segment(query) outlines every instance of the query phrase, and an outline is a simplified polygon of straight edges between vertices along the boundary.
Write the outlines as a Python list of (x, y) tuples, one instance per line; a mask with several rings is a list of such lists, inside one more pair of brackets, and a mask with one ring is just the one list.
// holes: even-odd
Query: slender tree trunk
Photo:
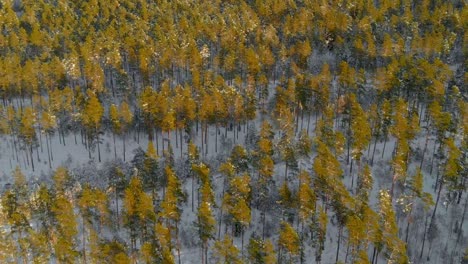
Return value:
[(300, 240), (300, 264), (302, 264), (304, 261), (304, 221), (301, 221), (301, 225)]
[(349, 241), (348, 241), (346, 250), (345, 259), (344, 263), (347, 263), (347, 259), (349, 254), (349, 247), (350, 249)]
[(39, 132), (39, 137), (40, 147), (41, 153), (43, 153), (43, 149), (42, 134), (40, 130)]
[(175, 138), (176, 148), (178, 148), (178, 129), (179, 128), (175, 127)]
[(236, 143), (236, 131), (237, 129), (235, 123), (233, 126), (232, 132), (233, 130), (233, 142), (235, 146)]
[(353, 167), (353, 159), (351, 159), (350, 170), (350, 175), (352, 179), (351, 186), (351, 190), (353, 189), (354, 183)]
[(89, 159), (91, 159), (91, 147), (88, 145), (90, 145), (89, 140), (89, 136), (87, 132), (86, 139), (86, 144), (87, 146)]
[(48, 137), (48, 135), (46, 132), (46, 140), (47, 152), (48, 158), (49, 168), (52, 169), (51, 161), (50, 152)]
[(124, 131), (123, 136), (123, 159), (125, 163), (126, 160), (126, 146), (125, 141), (126, 137), (126, 133)]
[(178, 224), (176, 221), (176, 241), (177, 245), (176, 247), (178, 258), (178, 264), (181, 264), (180, 250), (180, 246), (179, 233)]
[[(457, 204), (460, 204), (462, 195), (463, 194), (463, 190), (461, 187), (459, 191), (458, 190), (458, 195)], [(466, 181), (466, 177), (463, 177), (463, 179), (461, 179), (461, 186), (465, 186)]]
[(161, 140), (162, 152), (163, 156), (165, 151), (164, 136), (164, 131), (161, 131)]
[(85, 264), (87, 263), (86, 252), (86, 237), (85, 222), (85, 218), (83, 214), (82, 219), (82, 223), (83, 221), (82, 226), (83, 224), (82, 231), (82, 239), (83, 255), (83, 260)]
[(204, 251), (205, 243), (202, 243), (201, 246), (201, 252), (202, 262), (200, 263), (205, 264), (205, 253)]
[(375, 153), (376, 149), (376, 147), (378, 139), (376, 137), (374, 144), (372, 156), (371, 161), (371, 166), (373, 166)]
[(262, 213), (262, 239), (265, 240), (265, 229), (266, 215), (265, 208), (263, 208)]
[(339, 227), (338, 235), (337, 246), (336, 256), (335, 263), (338, 263), (339, 255), (340, 245), (342, 233), (342, 227)]
[(209, 143), (208, 138), (209, 127), (207, 121), (205, 124), (205, 143), (206, 147), (205, 149), (206, 153), (205, 151), (205, 156), (208, 155), (208, 148), (209, 150), (208, 141)]
[(302, 109), (301, 114), (301, 131), (303, 128), (303, 122), (304, 116), (304, 112)]
[[(168, 151), (170, 149), (172, 145), (171, 144), (170, 131), (167, 131), (168, 143)], [(177, 136), (176, 137), (177, 139)]]
[(53, 155), (52, 145), (52, 141), (50, 135), (49, 136), (49, 141), (50, 151), (50, 155), (52, 162), (54, 160)]
[(428, 219), (429, 221), (429, 216), (426, 216), (425, 224), (424, 228), (423, 237), (421, 250), (419, 259), (420, 258), (421, 260), (424, 251), (425, 241), (427, 229)]
[(351, 145), (350, 141), (351, 141), (349, 137), (347, 140), (347, 153), (346, 164), (348, 165), (350, 161), (350, 145)]
[[(24, 154), (26, 157), (25, 166), (28, 166), (28, 168), (30, 164), (29, 160), (30, 154), (29, 146), (26, 146), (28, 147), (24, 150)], [(23, 158), (24, 161), (24, 156), (22, 156)]]
[(465, 218), (468, 205), (468, 195), (467, 195), (463, 212), (461, 221), (459, 226), (458, 231), (456, 242), (456, 244), (454, 249), (455, 251), (457, 247), (460, 240), (462, 234), (463, 226)]
[[(159, 154), (159, 147), (158, 132), (156, 128), (155, 134), (156, 146), (156, 150), (158, 156)], [(163, 147), (164, 149), (164, 146)]]
[(408, 217), (405, 235), (405, 242), (407, 245), (408, 240), (409, 230), (411, 218), (412, 211), (412, 207), (408, 215)]
[(429, 131), (427, 131), (426, 136), (424, 148), (422, 154), (421, 160), (419, 168), (422, 169), (423, 164), (426, 150), (427, 150), (428, 143), (429, 137)]
[[(435, 223), (433, 222), (435, 218), (436, 212), (440, 198), (440, 194), (443, 186), (443, 183), (440, 183), (438, 192), (434, 209), (430, 218), (430, 221), (429, 228)], [(423, 242), (420, 254), (420, 258), (421, 260), (424, 250), (425, 241), (427, 230), (426, 225), (427, 227), (427, 219), (426, 217), (426, 221), (423, 238)]]
[[(223, 209), (222, 211), (223, 203), (221, 203), (220, 210), (219, 220), (218, 231), (218, 240), (220, 239), (221, 227), (222, 223)], [(222, 199), (224, 198), (225, 190), (226, 181), (226, 177), (225, 176), (223, 182)]]
[(117, 226), (117, 230), (120, 230), (120, 225), (119, 208), (118, 198), (117, 183), (115, 187), (116, 188), (115, 191), (115, 198), (116, 208)]
[(288, 166), (289, 165), (285, 164), (285, 175), (284, 182), (288, 181), (287, 180), (288, 172)]
[(65, 137), (65, 133), (66, 132), (62, 131), (62, 139), (64, 146), (66, 146)]
[(98, 161), (101, 162), (101, 156), (100, 149), (99, 134), (97, 130), (97, 127), (96, 129), (96, 137), (98, 149)]
[(182, 129), (179, 130), (180, 142), (180, 156), (182, 159), (183, 155), (183, 134)]
[(374, 135), (374, 132), (372, 127), (371, 134), (371, 138), (369, 142), (368, 146), (367, 155), (369, 159), (370, 157), (370, 152), (372, 143), (372, 139)]
[(30, 145), (30, 154), (32, 169), (34, 173), (35, 169), (33, 158), (33, 155), (32, 142)]
[(117, 159), (116, 145), (115, 140), (115, 133), (112, 133), (113, 136), (114, 150), (115, 159)]
[(36, 154), (38, 162), (40, 163), (41, 161), (39, 154), (39, 150), (36, 146)]
[(371, 263), (373, 264), (376, 256), (377, 248), (374, 246), (373, 252), (372, 259)]
[(383, 160), (384, 156), (386, 147), (387, 139), (388, 141), (387, 135), (385, 135), (384, 142), (384, 144), (382, 152), (382, 157), (381, 157)]
[(16, 158), (17, 163), (19, 163), (19, 159), (17, 147), (16, 140), (15, 136), (13, 134), (13, 138), (14, 152), (13, 150), (14, 154), (14, 155)]
[(430, 175), (432, 175), (433, 169), (433, 165), (435, 157), (436, 146), (437, 144), (437, 139), (434, 143), (433, 152), (431, 160), (430, 171)]
[(192, 204), (191, 202), (192, 206), (192, 212), (194, 212), (194, 175), (192, 175), (192, 181), (191, 192)]
[(205, 264), (209, 263), (208, 262), (208, 252), (209, 246), (208, 248), (208, 244), (206, 241), (205, 250)]
[[(136, 133), (136, 138), (137, 144), (141, 143), (139, 142), (140, 136), (140, 122), (138, 121)], [(157, 151), (158, 149), (158, 144), (157, 146)]]
[(439, 189), (437, 195), (436, 201), (433, 212), (432, 212), (430, 224), (429, 226), (431, 227), (433, 224), (435, 218), (437, 207), (438, 209), (438, 203), (439, 205), (441, 191), (443, 187), (443, 183), (441, 182), (439, 186)]
[(244, 229), (245, 228), (241, 227), (241, 256), (245, 255), (244, 254), (243, 252), (244, 244)]
[(283, 263), (281, 261), (281, 246), (278, 250), (277, 259), (277, 263), (279, 264)]
[(205, 154), (204, 150), (205, 146), (204, 148), (204, 127), (202, 123), (201, 128), (201, 156), (204, 156), (204, 152)]

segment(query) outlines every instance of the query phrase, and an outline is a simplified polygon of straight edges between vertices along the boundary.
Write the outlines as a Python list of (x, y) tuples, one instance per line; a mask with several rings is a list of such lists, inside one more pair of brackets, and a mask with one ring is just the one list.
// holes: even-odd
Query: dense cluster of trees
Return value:
[[(320, 264), (325, 247), (336, 246), (335, 262), (377, 263), (382, 257), (394, 263), (416, 262), (430, 256), (439, 230), (437, 208), (465, 208), (459, 216), (450, 218), (445, 246), (454, 245), (443, 258), (449, 262), (461, 257), (466, 206), (466, 158), (468, 125), (466, 83), (468, 10), (464, 1), (388, 1), (191, 1), (95, 0), (91, 1), (7, 0), (0, 3), (0, 132), (11, 152), (10, 163), (25, 163), (33, 172), (45, 153), (54, 181), (32, 186), (18, 167), (12, 174), (13, 184), (1, 194), (0, 231), (0, 262), (43, 263), (53, 259), (61, 263), (175, 263), (190, 244), (182, 235), (186, 224), (195, 228), (201, 263), (309, 263), (312, 256)], [(58, 145), (77, 144), (87, 149), (89, 158), (101, 162), (101, 143), (107, 137), (112, 138), (114, 159), (123, 161), (106, 172), (104, 184), (78, 179), (65, 167), (56, 168), (54, 150)], [(129, 158), (126, 143), (139, 141), (144, 134), (146, 151), (139, 149)], [(122, 144), (123, 152), (118, 154), (117, 144)], [(233, 144), (226, 151), (227, 140)], [(184, 215), (194, 223), (184, 222)]]

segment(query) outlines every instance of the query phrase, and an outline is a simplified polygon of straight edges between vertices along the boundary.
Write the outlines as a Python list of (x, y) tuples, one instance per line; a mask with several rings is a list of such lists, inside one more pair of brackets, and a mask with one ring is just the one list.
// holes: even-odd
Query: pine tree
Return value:
[(120, 243), (119, 242), (114, 240), (115, 241), (110, 241), (106, 243), (101, 243), (98, 247), (100, 251), (98, 257), (99, 261), (101, 261), (107, 263), (111, 263), (126, 264), (131, 263), (131, 259), (127, 255), (125, 247)]
[(387, 190), (381, 190), (379, 194), (379, 199), (380, 209), (379, 213), (380, 217), (380, 223), (382, 230), (383, 239), (382, 242), (386, 249), (388, 260), (397, 263), (409, 263), (408, 258), (406, 254), (406, 247), (405, 243), (398, 238), (398, 227), (396, 221), (395, 213), (391, 202), (392, 198)]
[(237, 264), (243, 263), (239, 255), (240, 251), (239, 250), (233, 243), (232, 239), (229, 235), (225, 235), (223, 239), (224, 240), (219, 240), (215, 242), (213, 250), (213, 255), (215, 258), (216, 263)]
[(179, 263), (180, 261), (180, 252), (179, 229), (180, 218), (182, 213), (181, 204), (183, 202), (185, 202), (186, 198), (181, 188), (181, 184), (179, 180), (171, 168), (168, 165), (165, 169), (165, 173), (167, 178), (167, 190), (164, 198), (161, 204), (161, 209), (160, 216), (168, 222), (166, 224), (169, 229), (175, 233), (176, 245), (176, 249), (178, 253)]
[(71, 199), (66, 191), (69, 180), (68, 170), (63, 167), (59, 167), (54, 174), (54, 180), (56, 192), (54, 201), (52, 207), (52, 211), (54, 214), (55, 222), (54, 229), (54, 235), (52, 238), (52, 243), (57, 260), (63, 263), (74, 263), (79, 254), (76, 248), (76, 241), (78, 233), (78, 225), (76, 221), (77, 217), (74, 213), (74, 206)]
[(110, 107), (109, 112), (110, 119), (112, 124), (113, 135), (114, 151), (114, 156), (115, 160), (117, 158), (117, 154), (115, 140), (115, 134), (117, 134), (119, 133), (121, 129), (121, 125), (119, 115), (118, 109), (116, 105), (114, 104), (113, 103)]
[(229, 188), (227, 192), (223, 198), (223, 205), (226, 210), (229, 214), (231, 218), (233, 225), (233, 233), (237, 234), (241, 232), (242, 240), (242, 251), (243, 249), (243, 239), (245, 228), (250, 224), (251, 218), (251, 210), (249, 205), (251, 192), (250, 181), (250, 176), (246, 173), (241, 176), (237, 176), (232, 178), (229, 183)]
[[(188, 161), (191, 167), (191, 171), (190, 172), (192, 180), (191, 183), (191, 197), (192, 213), (194, 210), (194, 202), (195, 196), (194, 192), (195, 188), (195, 179), (197, 175), (198, 177), (196, 178), (200, 179), (202, 174), (204, 175), (208, 175), (209, 173), (209, 168), (203, 163), (198, 164), (199, 160), (199, 154), (197, 146), (190, 141), (188, 144)], [(196, 196), (199, 198), (199, 195)]]
[[(91, 138), (90, 141), (95, 139), (98, 147), (98, 161), (101, 162), (100, 148), (99, 131), (104, 110), (96, 94), (90, 90), (88, 90), (88, 98), (85, 107), (83, 111), (82, 120), (84, 125), (88, 128), (88, 133)], [(89, 151), (89, 155), (91, 154), (90, 149)]]
[[(281, 229), (279, 235), (278, 246), (282, 249), (289, 255), (289, 262), (293, 264), (293, 257), (298, 255), (300, 252), (300, 240), (299, 236), (292, 226), (288, 223), (283, 221), (281, 224)], [(278, 263), (282, 260), (278, 259)]]
[(276, 258), (274, 250), (273, 245), (270, 240), (263, 240), (258, 237), (254, 232), (249, 240), (248, 249), (248, 255), (249, 263), (260, 264), (271, 264), (276, 263)]
[(212, 209), (212, 204), (214, 204), (214, 198), (213, 191), (210, 186), (209, 177), (203, 181), (202, 194), (202, 200), (198, 208), (196, 225), (198, 229), (200, 239), (202, 243), (202, 262), (203, 264), (207, 262), (208, 250), (208, 244), (209, 240), (214, 238), (216, 220), (214, 219)]
[(172, 246), (171, 239), (171, 230), (160, 222), (155, 225), (155, 232), (154, 230), (156, 240), (159, 248), (158, 250), (159, 252), (158, 260), (162, 263), (169, 263), (167, 264), (175, 263), (171, 250)]
[(123, 156), (124, 162), (126, 159), (126, 143), (125, 145), (126, 139), (126, 135), (130, 125), (131, 125), (133, 119), (133, 115), (131, 110), (127, 102), (123, 101), (120, 106), (119, 110), (120, 110), (120, 116), (121, 131), (123, 139)]
[(368, 203), (369, 199), (369, 196), (373, 186), (373, 178), (371, 172), (371, 168), (367, 163), (364, 167), (363, 171), (358, 175), (357, 190), (358, 198), (364, 202)]
[(141, 180), (136, 176), (131, 178), (128, 186), (125, 190), (124, 203), (125, 212), (124, 217), (124, 224), (130, 229), (131, 249), (132, 253), (136, 248), (136, 240), (139, 236), (141, 241), (146, 241), (149, 236), (149, 229), (156, 218), (152, 202), (151, 197), (143, 191)]
[(302, 229), (307, 222), (311, 221), (315, 214), (315, 210), (316, 198), (314, 193), (311, 187), (311, 182), (310, 175), (306, 171), (302, 170), (299, 174), (299, 179), (300, 183), (298, 192), (299, 214), (300, 219), (303, 225)]
[(41, 125), (44, 132), (46, 136), (47, 154), (48, 156), (49, 168), (52, 168), (52, 153), (50, 141), (50, 137), (52, 136), (57, 125), (56, 122), (56, 117), (52, 112), (50, 108), (45, 111), (42, 112), (41, 119)]
[[(1, 204), (2, 214), (6, 221), (5, 221), (11, 228), (10, 234), (15, 238), (14, 253), (17, 262), (27, 263), (30, 248), (28, 235), (30, 227), (30, 212), (28, 200), (28, 191), (26, 183), (26, 178), (18, 166), (13, 173), (14, 183), (12, 190), (8, 190), (2, 195)], [(6, 239), (6, 246), (12, 246)], [(13, 244), (13, 241), (9, 242)]]
[(318, 214), (317, 237), (318, 242), (316, 252), (316, 256), (315, 261), (320, 262), (322, 258), (322, 253), (324, 249), (326, 238), (327, 227), (328, 219), (326, 211), (321, 207), (319, 207)]
[(26, 146), (24, 146), (30, 149), (28, 151), (30, 155), (30, 159), (33, 171), (34, 171), (35, 167), (34, 165), (33, 150), (33, 146), (36, 142), (37, 141), (35, 129), (36, 115), (33, 108), (29, 107), (25, 107), (21, 114), (21, 119), (20, 134)]
[(157, 154), (152, 141), (148, 141), (147, 149), (144, 155), (142, 164), (137, 165), (144, 189), (151, 191), (151, 197), (154, 205), (156, 203), (157, 197), (157, 192), (158, 188), (163, 187), (165, 183), (159, 172), (159, 163)]
[[(358, 166), (358, 173), (360, 173), (361, 163), (361, 158), (371, 139), (371, 129), (369, 124), (367, 120), (367, 116), (363, 110), (360, 105), (356, 100), (354, 94), (350, 95), (351, 111), (351, 139), (349, 139), (352, 143), (352, 157), (356, 162)], [(351, 188), (353, 188), (354, 180), (354, 176), (352, 170), (353, 164), (351, 160), (350, 172), (352, 179)]]
[[(81, 193), (80, 197), (78, 201), (78, 206), (80, 210), (83, 221), (82, 227), (83, 227), (82, 231), (83, 259), (85, 263), (87, 262), (86, 243), (87, 240), (90, 240), (90, 244), (94, 243), (93, 242), (93, 232), (95, 232), (93, 225), (93, 221), (92, 217), (93, 211), (99, 212), (100, 216), (98, 223), (98, 230), (100, 230), (100, 226), (106, 221), (108, 217), (107, 198), (105, 193), (98, 189), (91, 188), (87, 185), (85, 185)], [(89, 229), (88, 233), (86, 229)]]
[(41, 185), (35, 194), (33, 194), (33, 198), (31, 204), (32, 211), (31, 214), (32, 218), (37, 220), (39, 224), (36, 230), (32, 232), (31, 237), (31, 244), (36, 244), (32, 246), (34, 258), (38, 260), (33, 260), (34, 262), (38, 262), (47, 261), (51, 256), (52, 249), (50, 241), (52, 239), (54, 219), (52, 210), (53, 202), (54, 197), (51, 189), (44, 184)]
[[(16, 259), (18, 255), (16, 251), (17, 246), (15, 245), (15, 241), (10, 232), (8, 232), (5, 230), (1, 230), (0, 233), (0, 261), (4, 262), (5, 263), (17, 263), (18, 260)], [(3, 225), (7, 224), (7, 220), (5, 214), (3, 210), (1, 210), (0, 213), (0, 223)], [(2, 203), (5, 198), (2, 197)]]
[(235, 145), (231, 152), (230, 159), (230, 160), (235, 169), (235, 173), (240, 173), (245, 172), (248, 168), (248, 156), (247, 152), (244, 147), (240, 145)]

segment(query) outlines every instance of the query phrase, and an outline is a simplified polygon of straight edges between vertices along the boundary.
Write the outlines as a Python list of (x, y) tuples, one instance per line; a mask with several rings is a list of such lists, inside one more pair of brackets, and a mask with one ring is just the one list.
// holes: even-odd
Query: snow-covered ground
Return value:
[[(113, 137), (110, 133), (105, 133), (100, 136), (101, 142), (101, 163), (97, 157), (97, 147), (92, 151), (90, 160), (87, 150), (82, 142), (80, 134), (72, 134), (65, 135), (65, 145), (56, 134), (51, 138), (51, 151), (53, 155), (53, 161), (49, 167), (44, 134), (42, 137), (42, 144), (34, 150), (33, 156), (35, 165), (34, 172), (23, 149), (15, 152), (12, 137), (2, 136), (0, 143), (0, 187), (3, 189), (7, 183), (12, 183), (11, 173), (16, 166), (20, 167), (30, 180), (34, 181), (48, 176), (59, 166), (66, 166), (72, 169), (86, 166), (92, 164), (91, 168), (102, 168), (102, 165), (115, 160)], [(425, 213), (421, 206), (416, 206), (413, 213), (411, 228), (408, 243), (410, 247), (409, 255), (412, 263), (458, 263), (467, 245), (468, 224), (466, 220), (462, 225), (462, 238), (457, 244), (456, 239), (459, 231), (454, 227), (459, 225), (458, 221), (461, 217), (466, 201), (465, 196), (459, 204), (448, 204), (443, 191), (436, 217), (438, 230), (436, 239), (426, 242), (423, 258), (419, 258), (421, 240), (425, 225), (425, 219), (431, 215), (432, 207)], [(374, 185), (371, 195), (371, 207), (377, 211), (378, 193), (380, 189), (389, 189), (391, 184), (390, 161), (395, 141), (391, 138), (386, 144), (386, 148), (382, 159), (383, 142), (377, 142), (374, 164), (372, 170)], [(191, 197), (184, 206), (180, 232), (182, 240), (181, 263), (197, 263), (200, 258), (200, 249), (196, 244), (196, 230), (194, 224), (196, 213), (196, 197), (194, 213), (191, 208)], [(218, 137), (218, 152), (215, 152), (215, 127), (209, 127), (209, 155), (203, 159), (208, 161), (221, 153), (227, 156), (234, 145), (233, 132), (228, 130), (226, 140), (223, 140), (225, 128), (221, 128)], [(430, 193), (435, 201), (437, 194), (434, 189), (437, 169), (434, 162), (433, 174), (429, 174), (434, 143), (434, 139), (431, 135), (424, 159), (423, 171), (424, 175), (424, 190)], [(337, 229), (333, 221), (328, 224), (325, 249), (322, 255), (322, 263), (335, 263), (337, 235)], [(126, 162), (132, 161), (133, 151), (138, 148), (146, 150), (148, 142), (146, 134), (141, 133), (138, 140), (134, 132), (130, 132), (126, 138)], [(246, 254), (246, 246), (251, 233), (261, 234), (260, 212), (252, 209), (252, 222), (244, 237), (244, 254)], [(276, 164), (274, 177), (277, 187), (284, 182), (284, 163)], [(220, 205), (222, 178), (214, 171), (213, 182), (216, 194), (217, 202)], [(423, 151), (426, 135), (422, 131), (412, 143), (412, 148)], [(176, 133), (170, 133), (170, 140), (176, 158), (180, 157), (180, 142), (176, 143)], [(162, 144), (168, 145), (167, 134), (159, 135), (158, 142), (154, 142), (154, 147), (158, 146), (158, 155), (162, 155)], [(406, 215), (398, 217), (400, 238), (404, 240), (406, 224)], [(306, 263), (315, 263), (315, 249), (306, 245)], [(121, 137), (116, 137), (116, 144), (117, 159), (123, 160), (123, 143)], [(276, 231), (279, 225), (277, 218), (272, 218), (271, 211), (267, 216), (267, 226)], [(302, 159), (299, 163), (301, 167), (311, 171), (314, 154), (308, 159)], [(344, 262), (346, 255), (346, 233), (340, 248), (339, 259)], [(246, 134), (244, 126), (242, 126), (236, 143), (244, 143)], [(409, 168), (409, 176), (413, 174), (421, 161), (413, 160)], [(182, 185), (190, 196), (192, 181), (188, 180)], [(345, 176), (343, 180), (346, 187), (351, 188), (351, 176)], [(348, 175), (349, 167), (341, 157), (342, 170)], [(193, 138), (195, 143), (200, 146), (201, 142), (200, 135), (194, 132)], [(260, 118), (254, 122), (250, 122), (249, 126), (255, 126), (259, 132)], [(187, 150), (186, 135), (182, 145), (184, 156)], [(314, 122), (312, 118), (310, 130), (310, 135), (314, 137)], [(241, 240), (240, 237), (234, 239), (236, 246), (241, 247)], [(379, 262), (383, 263), (385, 256), (381, 253)], [(277, 234), (272, 234), (271, 238), (276, 242)], [(370, 160), (366, 150), (364, 159)], [(329, 211), (329, 220), (333, 218), (333, 213)], [(217, 208), (215, 214), (217, 220), (219, 215)], [(221, 227), (221, 239), (225, 229)], [(372, 245), (368, 253), (372, 256)], [(358, 182), (355, 175), (354, 186)], [(373, 139), (370, 153), (372, 155)]]

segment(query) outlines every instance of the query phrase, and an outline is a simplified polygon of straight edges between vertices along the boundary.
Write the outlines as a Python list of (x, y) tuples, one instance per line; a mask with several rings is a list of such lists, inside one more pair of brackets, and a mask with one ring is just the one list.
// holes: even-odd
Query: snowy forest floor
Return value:
[[(35, 149), (33, 155), (35, 166), (34, 173), (27, 159), (25, 150), (15, 153), (11, 137), (2, 137), (0, 143), (0, 186), (3, 191), (13, 181), (11, 173), (18, 165), (31, 182), (50, 181), (52, 172), (59, 166), (65, 166), (71, 170), (73, 176), (83, 181), (98, 185), (105, 181), (100, 174), (116, 162), (112, 135), (108, 133), (101, 134), (101, 162), (97, 162), (97, 149), (93, 149), (91, 160), (88, 156), (88, 151), (82, 143), (81, 135), (72, 133), (65, 136), (65, 143), (56, 135), (51, 137), (52, 164), (49, 166), (44, 142)], [(460, 203), (449, 202), (444, 192), (436, 218), (436, 230), (430, 230), (423, 257), (420, 259), (421, 242), (427, 217), (429, 219), (432, 208), (426, 211), (418, 204), (412, 214), (412, 226), (408, 241), (408, 254), (412, 263), (460, 263), (467, 241), (468, 225), (466, 221), (460, 225), (459, 220), (468, 201), (464, 196)], [(196, 197), (194, 197), (195, 209), (192, 209), (190, 193), (192, 188), (190, 179), (184, 177), (183, 188), (190, 195), (184, 205), (180, 233), (182, 240), (181, 263), (196, 263), (200, 258), (200, 248), (197, 244), (198, 237), (194, 222), (196, 218)], [(374, 181), (373, 190), (370, 197), (371, 207), (378, 212), (378, 194), (380, 189), (389, 189), (391, 185), (391, 173), (390, 162), (395, 141), (391, 138), (386, 144), (386, 148), (384, 153), (384, 142), (377, 143), (372, 174)], [(214, 169), (227, 157), (235, 144), (232, 131), (227, 131), (227, 138), (224, 137), (224, 128), (219, 129), (217, 152), (215, 152), (215, 127), (209, 128), (208, 153), (203, 159)], [(437, 171), (437, 161), (433, 161), (432, 150), (434, 146), (434, 139), (431, 134), (423, 163), (424, 190), (432, 195), (434, 201), (437, 194), (434, 188)], [(335, 263), (336, 245), (338, 231), (335, 218), (330, 210), (329, 215), (330, 222), (327, 229), (325, 248), (322, 257), (322, 263)], [(130, 132), (127, 137), (126, 146), (126, 161), (128, 165), (133, 158), (135, 149), (140, 148), (145, 150), (148, 143), (146, 135), (142, 131), (139, 136), (134, 132)], [(412, 147), (416, 153), (415, 158), (411, 161), (408, 174), (412, 175), (419, 165), (426, 138), (426, 133), (423, 129), (412, 142)], [(253, 232), (261, 235), (262, 229), (260, 212), (252, 207), (252, 222), (244, 236), (244, 254), (246, 254), (245, 245)], [(246, 126), (242, 125), (235, 141), (245, 146), (246, 134), (257, 135), (261, 121), (259, 117), (255, 122), (251, 122)], [(186, 156), (188, 136), (184, 134), (183, 155), (180, 159), (181, 142), (176, 142), (176, 135), (172, 132), (170, 140), (177, 163), (183, 163)], [(267, 236), (276, 241), (278, 234), (270, 232), (279, 228), (278, 211), (267, 212)], [(223, 177), (214, 170), (213, 183), (217, 203), (220, 205)], [(396, 202), (395, 204), (399, 229), (399, 237), (404, 240), (407, 218), (403, 215)], [(278, 188), (284, 181), (284, 163), (279, 161), (275, 166), (274, 182)], [(339, 158), (345, 176), (343, 180), (346, 186), (351, 190), (351, 178), (348, 173), (350, 168), (346, 161), (346, 153)], [(300, 168), (312, 171), (312, 165), (315, 154), (313, 153), (310, 158), (302, 158), (298, 163)], [(116, 150), (118, 163), (123, 163), (123, 146), (121, 138), (116, 138)], [(314, 263), (314, 248), (306, 245), (305, 252), (306, 263)], [(168, 144), (167, 134), (162, 140), (161, 135), (154, 144), (158, 147), (158, 155), (162, 155), (162, 146)], [(341, 246), (338, 258), (343, 262), (346, 257), (346, 246)], [(200, 145), (201, 141), (194, 128), (193, 137), (195, 144)], [(374, 141), (372, 140), (369, 152), (365, 154), (364, 159), (370, 160)], [(313, 116), (308, 134), (314, 136)], [(236, 237), (234, 242), (240, 248), (242, 243), (240, 237)], [(297, 186), (297, 180), (289, 179), (292, 187)], [(221, 238), (226, 229), (221, 228)], [(294, 218), (294, 227), (299, 222)], [(380, 262), (384, 261), (385, 257), (381, 255)], [(305, 122), (298, 126), (305, 128)], [(218, 218), (218, 208), (214, 214)], [(457, 242), (459, 231), (461, 239)], [(371, 246), (368, 255), (372, 255)]]

